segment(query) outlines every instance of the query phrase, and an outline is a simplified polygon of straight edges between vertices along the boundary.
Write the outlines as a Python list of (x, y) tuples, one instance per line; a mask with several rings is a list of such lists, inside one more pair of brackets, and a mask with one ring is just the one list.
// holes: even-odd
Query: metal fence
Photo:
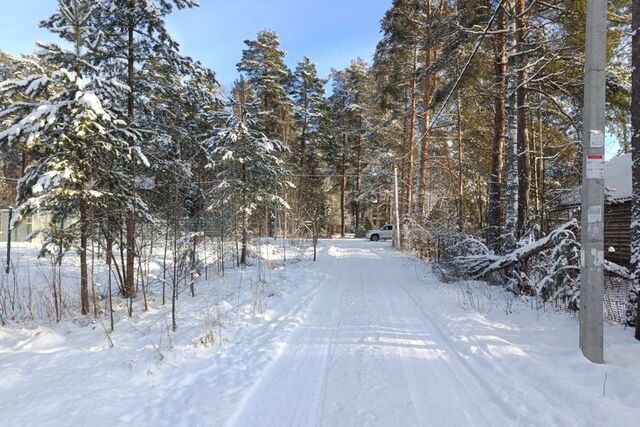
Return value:
[(604, 281), (604, 288), (603, 299), (605, 320), (615, 323), (624, 323), (626, 315), (626, 308), (631, 283), (627, 280), (609, 274), (605, 274)]

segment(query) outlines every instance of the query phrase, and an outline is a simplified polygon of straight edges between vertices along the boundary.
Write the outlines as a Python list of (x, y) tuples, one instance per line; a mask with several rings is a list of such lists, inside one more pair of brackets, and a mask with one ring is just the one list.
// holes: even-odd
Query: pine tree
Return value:
[(543, 302), (554, 301), (561, 301), (569, 310), (576, 311), (579, 307), (579, 298), (580, 246), (573, 232), (569, 230), (557, 234), (554, 239), (554, 246), (551, 252), (551, 264), (547, 268), (547, 274), (536, 286), (538, 294)]
[[(417, 142), (418, 103), (420, 98), (418, 80), (418, 66), (423, 57), (428, 64), (432, 53), (429, 49), (423, 50), (425, 45), (421, 39), (421, 29), (422, 23), (419, 17), (423, 8), (429, 13), (431, 6), (430, 0), (423, 3), (415, 0), (395, 0), (381, 22), (381, 28), (384, 34), (383, 39), (377, 46), (376, 59), (376, 67), (390, 67), (393, 71), (386, 73), (383, 91), (387, 93), (402, 105), (402, 113), (404, 121), (399, 157), (401, 165), (401, 191), (400, 214), (402, 218), (409, 219), (415, 211), (421, 213), (425, 198), (422, 188), (426, 189), (429, 140), (425, 133)], [(432, 75), (423, 70), (424, 90), (423, 99), (429, 100), (433, 90), (428, 85), (432, 80)], [(422, 116), (428, 127), (430, 105), (428, 101), (423, 108)], [(414, 184), (414, 170), (420, 174), (417, 183), (421, 188), (418, 192)], [(416, 170), (415, 159), (420, 155), (419, 166)], [(418, 194), (414, 207), (414, 194)], [(417, 146), (423, 150), (418, 154)]]
[[(332, 75), (333, 85), (333, 95), (329, 98), (332, 121), (338, 156), (334, 158), (336, 171), (340, 177), (339, 187), (340, 191), (341, 235), (346, 234), (346, 210), (351, 205), (354, 231), (358, 233), (365, 212), (361, 197), (362, 179), (362, 172), (365, 166), (364, 159), (364, 152), (366, 141), (367, 116), (370, 108), (370, 88), (371, 78), (368, 64), (359, 57), (345, 69), (340, 71), (334, 71)], [(347, 195), (351, 196), (348, 202)]]
[(64, 232), (67, 246), (79, 242), (81, 303), (83, 315), (89, 313), (88, 275), (87, 266), (87, 246), (93, 213), (130, 203), (130, 193), (126, 191), (128, 179), (111, 171), (112, 164), (120, 162), (131, 163), (136, 155), (128, 145), (124, 125), (113, 108), (113, 102), (123, 95), (123, 85), (113, 79), (103, 77), (93, 65), (93, 50), (97, 48), (91, 23), (95, 9), (94, 2), (86, 0), (65, 0), (59, 2), (58, 11), (42, 25), (71, 43), (73, 50), (67, 50), (56, 44), (42, 45), (38, 59), (42, 65), (41, 72), (22, 79), (3, 82), (0, 88), (6, 95), (25, 97), (30, 102), (15, 102), (2, 113), (9, 121), (7, 128), (0, 133), (0, 140), (11, 142), (18, 140), (29, 150), (32, 161), (19, 183), (18, 194), (18, 219), (38, 212), (51, 214), (51, 228), (46, 236), (44, 250), (59, 241), (52, 231), (65, 220), (74, 217), (78, 221), (66, 221)]
[[(149, 86), (144, 83), (146, 75), (140, 71), (149, 60), (164, 61), (166, 65), (178, 71), (188, 70), (192, 64), (191, 60), (180, 55), (178, 44), (174, 41), (166, 28), (165, 19), (175, 8), (181, 9), (194, 7), (198, 4), (192, 0), (103, 0), (99, 5), (96, 21), (103, 30), (98, 34), (104, 46), (99, 50), (101, 64), (112, 73), (126, 81), (129, 90), (122, 100), (123, 105), (126, 109), (126, 121), (131, 129), (136, 129), (138, 121), (138, 111), (144, 102), (144, 94), (140, 89)], [(124, 269), (125, 292), (127, 297), (132, 298), (135, 294), (135, 246), (137, 213), (132, 205), (126, 216), (126, 261)], [(139, 150), (141, 140), (132, 134), (129, 140), (129, 145)], [(134, 166), (124, 173), (134, 176), (138, 174), (138, 169)], [(131, 180), (131, 191), (135, 192), (135, 180)]]
[(518, 158), (518, 235), (521, 236), (525, 231), (525, 226), (528, 219), (529, 210), (530, 184), (531, 175), (530, 170), (530, 142), (527, 119), (528, 87), (528, 51), (531, 47), (528, 42), (527, 17), (528, 11), (524, 0), (515, 0), (514, 18), (515, 22), (516, 59), (515, 63), (517, 68), (516, 76), (517, 80), (516, 100), (517, 106), (517, 136)]
[(517, 239), (519, 182), (518, 169), (518, 125), (517, 102), (517, 66), (515, 10), (514, 0), (510, 0), (509, 5), (509, 9), (512, 15), (508, 27), (508, 54), (507, 89), (508, 109), (506, 155), (506, 172), (505, 176), (506, 184), (506, 202), (504, 240), (505, 248), (508, 252), (516, 248)]
[(241, 217), (242, 245), (240, 264), (247, 265), (249, 222), (260, 205), (266, 205), (281, 209), (288, 209), (288, 203), (279, 195), (280, 191), (293, 186), (287, 179), (288, 172), (281, 157), (289, 151), (279, 140), (268, 138), (259, 128), (262, 116), (265, 112), (260, 109), (261, 104), (254, 94), (252, 84), (242, 79), (234, 85), (230, 110), (222, 114), (221, 121), (211, 138), (205, 142), (210, 146), (214, 158), (210, 166), (220, 182), (218, 189), (228, 205), (234, 206)]
[[(4, 207), (13, 206), (16, 196), (16, 190), (15, 180), (21, 177), (24, 169), (26, 158), (26, 152), (16, 145), (10, 145), (6, 144), (0, 152), (0, 206)], [(19, 61), (10, 55), (0, 51), (0, 82), (23, 77), (30, 74), (32, 70), (24, 69), (28, 62), (24, 61)], [(12, 100), (9, 97), (3, 96), (0, 99), (0, 111), (4, 111), (11, 104)]]
[(494, 97), (494, 119), (491, 161), (491, 169), (488, 190), (488, 200), (487, 219), (488, 223), (487, 236), (488, 246), (496, 252), (500, 249), (501, 226), (502, 220), (502, 186), (504, 155), (505, 108), (504, 93), (506, 93), (505, 80), (507, 63), (506, 38), (503, 32), (506, 27), (505, 9), (501, 6), (497, 13), (495, 28), (498, 34), (494, 36), (493, 44), (494, 78), (496, 89)]
[(293, 151), (296, 165), (299, 176), (297, 188), (298, 193), (296, 207), (298, 220), (304, 222), (309, 212), (316, 211), (318, 206), (322, 206), (327, 194), (323, 190), (323, 179), (319, 176), (321, 172), (320, 168), (323, 161), (321, 157), (322, 147), (326, 146), (326, 141), (329, 136), (326, 119), (328, 114), (324, 86), (326, 82), (318, 76), (316, 65), (306, 56), (298, 64), (294, 73), (291, 89), (291, 94), (293, 98), (298, 141)]
[(274, 31), (266, 30), (258, 31), (256, 39), (244, 41), (247, 47), (243, 52), (241, 61), (237, 65), (238, 71), (244, 75), (252, 86), (260, 105), (261, 110), (264, 114), (259, 123), (261, 131), (271, 138), (277, 138), (286, 143), (285, 117), (290, 109), (290, 101), (287, 95), (287, 87), (290, 83), (291, 73), (284, 61), (287, 52), (281, 49), (278, 35)]
[[(241, 61), (237, 65), (237, 69), (247, 80), (251, 85), (257, 99), (260, 104), (261, 115), (257, 116), (255, 126), (269, 138), (276, 139), (288, 147), (290, 142), (291, 118), (292, 108), (291, 101), (287, 95), (291, 79), (291, 73), (284, 61), (286, 54), (281, 48), (278, 36), (273, 30), (263, 30), (258, 32), (256, 39), (244, 41), (248, 48), (243, 50)], [(273, 236), (275, 227), (275, 215), (270, 206), (261, 206), (265, 213), (265, 230), (267, 235)]]

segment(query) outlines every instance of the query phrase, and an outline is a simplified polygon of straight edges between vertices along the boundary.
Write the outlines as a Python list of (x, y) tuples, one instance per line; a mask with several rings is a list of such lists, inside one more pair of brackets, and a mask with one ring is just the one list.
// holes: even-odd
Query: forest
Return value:
[(335, 426), (637, 426), (640, 412), (640, 94), (640, 0), (324, 0), (320, 3), (296, 0), (39, 0), (28, 2), (0, 2), (0, 268), (0, 421), (6, 426)]
[[(228, 90), (221, 87), (215, 72), (183, 54), (164, 23), (169, 14), (198, 6), (194, 0), (61, 0), (55, 13), (40, 24), (59, 37), (61, 43), (39, 44), (33, 53), (19, 58), (0, 54), (0, 142), (2, 147), (0, 189), (2, 207), (15, 206), (12, 225), (38, 214), (46, 214), (47, 224), (38, 233), (43, 242), (39, 257), (51, 260), (54, 319), (59, 321), (64, 311), (99, 316), (105, 314), (98, 301), (108, 297), (95, 291), (94, 264), (107, 264), (109, 273), (108, 300), (126, 301), (128, 313), (146, 309), (148, 280), (162, 284), (162, 305), (184, 291), (195, 295), (194, 284), (209, 268), (201, 250), (215, 247), (217, 272), (250, 264), (251, 243), (262, 238), (305, 239), (315, 247), (319, 238), (335, 236), (363, 238), (368, 229), (394, 222), (394, 170), (397, 174), (401, 249), (438, 262), (443, 277), (489, 277), (512, 291), (575, 310), (579, 296), (579, 246), (577, 226), (568, 224), (575, 206), (567, 203), (581, 183), (585, 1), (500, 0), (478, 1), (395, 0), (380, 22), (380, 38), (372, 58), (354, 58), (349, 66), (321, 77), (312, 59), (301, 57), (293, 70), (286, 65), (286, 46), (281, 46), (278, 34), (266, 28), (247, 41), (237, 66), (238, 78)], [(606, 131), (609, 154), (630, 153), (633, 140), (631, 121), (631, 8), (627, 2), (608, 2)], [(63, 302), (55, 272), (68, 252), (79, 256), (78, 302)], [(154, 250), (163, 253), (162, 279), (142, 274)], [(9, 285), (5, 283), (0, 322), (16, 317), (15, 305), (6, 302)], [(629, 265), (608, 264), (615, 280), (630, 281)], [(635, 285), (629, 288), (625, 323), (634, 324)], [(519, 250), (527, 255), (488, 270), (486, 265)], [(527, 253), (532, 244), (541, 251)]]

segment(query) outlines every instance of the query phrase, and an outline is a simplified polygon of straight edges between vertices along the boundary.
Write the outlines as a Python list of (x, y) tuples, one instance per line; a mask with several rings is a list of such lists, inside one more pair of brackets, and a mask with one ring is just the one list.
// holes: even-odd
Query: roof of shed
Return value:
[[(604, 166), (605, 192), (605, 199), (606, 203), (621, 203), (630, 200), (632, 196), (632, 186), (631, 173), (632, 157), (630, 153), (621, 154), (607, 161)], [(580, 186), (568, 191), (562, 196), (560, 204), (567, 207), (579, 205), (581, 202), (581, 195)]]
[(607, 196), (607, 200), (612, 201), (625, 201), (631, 199), (632, 195), (632, 178), (631, 174), (632, 162), (632, 157), (630, 153), (618, 155), (604, 164), (605, 184), (605, 191)]

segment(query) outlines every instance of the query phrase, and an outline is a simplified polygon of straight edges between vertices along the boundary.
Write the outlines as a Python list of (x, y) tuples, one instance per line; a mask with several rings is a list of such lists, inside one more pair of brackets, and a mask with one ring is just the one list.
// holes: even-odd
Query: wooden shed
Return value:
[[(605, 180), (605, 198), (604, 235), (605, 259), (628, 267), (630, 260), (630, 232), (632, 189), (631, 184), (631, 154), (623, 154), (613, 158), (606, 163), (604, 168)], [(562, 208), (568, 210), (571, 216), (580, 218), (580, 189), (576, 189), (561, 202)]]

